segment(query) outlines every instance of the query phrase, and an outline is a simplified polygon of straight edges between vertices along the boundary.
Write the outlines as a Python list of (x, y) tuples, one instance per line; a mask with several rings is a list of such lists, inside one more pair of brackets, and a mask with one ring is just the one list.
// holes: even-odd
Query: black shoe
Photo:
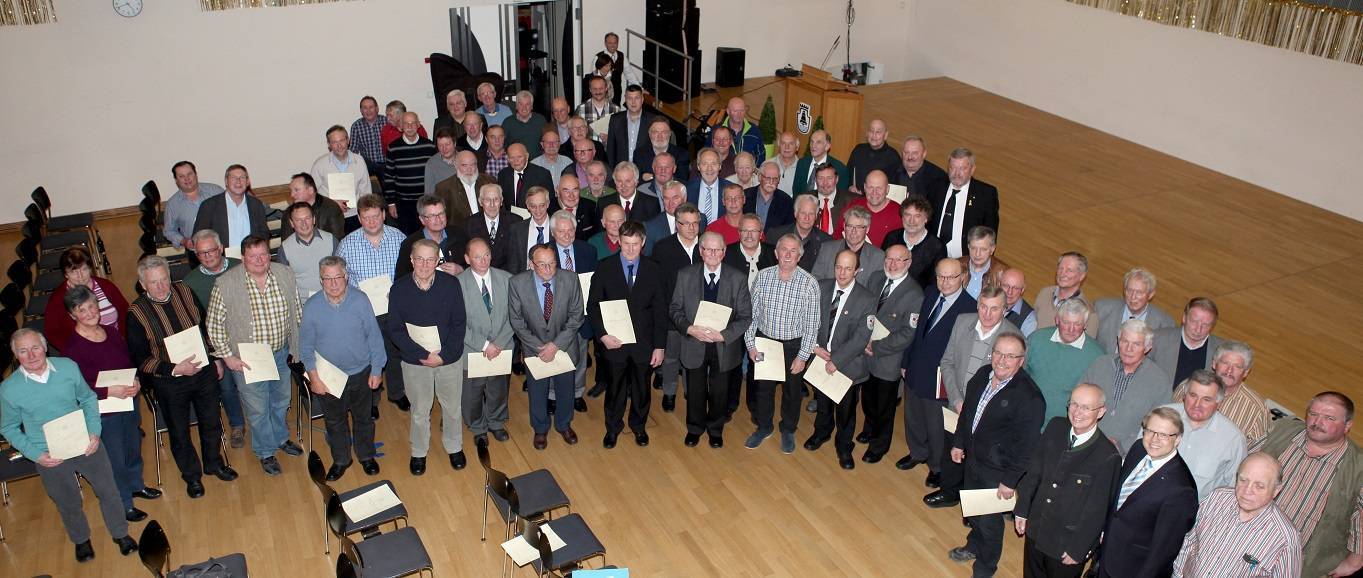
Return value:
[(927, 495), (923, 499), (924, 504), (932, 508), (945, 508), (957, 506), (959, 503), (959, 497), (955, 494), (940, 490)]
[(525, 366), (523, 362), (517, 361), (512, 364), (512, 370), (513, 374), (518, 376), (525, 375)]
[(636, 432), (635, 435), (636, 444), (641, 447), (645, 447), (649, 445), (650, 438), (646, 432)]
[(143, 488), (132, 492), (132, 497), (148, 500), (154, 500), (161, 497), (162, 493), (159, 489), (148, 487)]
[(676, 395), (664, 395), (662, 399), (662, 408), (664, 412), (672, 412), (675, 410), (676, 402)]
[(596, 398), (600, 396), (605, 393), (606, 389), (606, 385), (603, 383), (598, 383), (588, 390), (587, 394), (589, 397)]
[(238, 478), (238, 474), (234, 469), (224, 464), (222, 467), (215, 471), (208, 473), (225, 482), (231, 482)]
[(376, 460), (372, 459), (362, 460), (360, 461), (364, 473), (371, 476), (376, 475), (380, 472), (380, 467)]
[(260, 461), (261, 466), (264, 473), (270, 476), (279, 476), (282, 472), (282, 468), (274, 456), (263, 458)]
[(652, 383), (651, 385), (653, 389), (658, 390), (664, 389), (663, 388), (662, 380), (656, 372), (653, 377)]
[(303, 449), (291, 440), (286, 440), (278, 449), (291, 456), (301, 456), (303, 453)]
[(205, 488), (201, 481), (195, 480), (197, 481), (188, 482), (186, 488), (187, 494), (190, 498), (195, 499), (202, 497), (205, 492)]
[(839, 464), (842, 469), (847, 470), (852, 470), (855, 466), (853, 458), (850, 454), (839, 455)]
[(557, 406), (556, 400), (548, 400), (547, 407), (547, 415), (554, 415), (556, 412), (556, 404)]
[(925, 480), (925, 486), (931, 488), (941, 488), (941, 475), (937, 472), (930, 472)]
[(868, 444), (872, 439), (868, 432), (864, 431), (856, 435), (855, 442), (863, 444)]
[(585, 413), (587, 410), (587, 406), (583, 398), (576, 398), (574, 401), (574, 407), (575, 411)]
[(878, 453), (874, 453), (868, 450), (868, 451), (864, 453), (862, 457), (862, 461), (869, 464), (874, 464), (879, 462), (883, 458), (883, 454)]
[(400, 410), (406, 412), (410, 410), (411, 405), (407, 397), (405, 396), (392, 400), (395, 406)]
[(426, 457), (411, 457), (409, 465), (409, 469), (412, 475), (419, 476), (424, 474), (426, 470)]
[(75, 557), (78, 562), (83, 563), (95, 558), (95, 554), (91, 542), (88, 540), (75, 546)]
[(350, 465), (349, 463), (344, 464), (334, 463), (329, 469), (325, 477), (326, 481), (333, 482), (341, 479)]
[(506, 442), (509, 438), (509, 434), (506, 430), (502, 429), (498, 429), (494, 430), (491, 430), (492, 437), (497, 441), (502, 442)]
[(380, 415), (379, 406), (375, 405), (371, 407), (371, 419), (375, 421), (379, 419)]
[(718, 449), (723, 447), (724, 443), (722, 436), (710, 436), (709, 444), (711, 448)]
[(695, 447), (699, 444), (700, 438), (700, 434), (693, 434), (687, 433), (684, 439), (684, 444), (688, 447)]
[(125, 511), (125, 519), (129, 522), (140, 522), (144, 520), (148, 517), (147, 513), (134, 507), (135, 508), (130, 508)]
[(138, 546), (135, 540), (129, 536), (126, 536), (112, 540), (117, 544), (121, 555), (126, 556), (133, 552), (138, 550)]
[(466, 456), (462, 450), (448, 455), (449, 457), (451, 467), (456, 470), (463, 470), (467, 464)]
[(812, 436), (807, 439), (803, 445), (804, 449), (811, 451), (817, 451), (824, 443), (828, 441), (828, 438), (819, 438)]
[(475, 444), (478, 447), (485, 447), (489, 445), (488, 437), (486, 433), (476, 434), (474, 438)]
[(895, 467), (900, 470), (910, 470), (921, 464), (925, 464), (927, 460), (919, 460), (913, 459), (912, 455), (907, 455), (896, 462)]
[(617, 443), (618, 433), (611, 433), (607, 432), (603, 438), (602, 446), (606, 449), (611, 449), (615, 448)]

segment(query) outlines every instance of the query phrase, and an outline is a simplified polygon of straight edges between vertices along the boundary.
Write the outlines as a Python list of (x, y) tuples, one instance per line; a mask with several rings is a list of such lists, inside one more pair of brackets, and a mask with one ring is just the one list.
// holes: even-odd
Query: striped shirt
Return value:
[(370, 278), (383, 275), (393, 280), (400, 249), (405, 237), (398, 229), (384, 224), (381, 240), (377, 247), (369, 241), (362, 228), (347, 235), (340, 243), (336, 251), (336, 255), (344, 258), (347, 264), (347, 272), (350, 285), (356, 287), (362, 282)]
[(1115, 376), (1113, 386), (1114, 395), (1112, 401), (1114, 404), (1120, 401), (1128, 387), (1136, 372), (1128, 373), (1125, 372), (1123, 363), (1119, 355), (1113, 358)]
[(351, 141), (349, 150), (357, 153), (375, 163), (384, 163), (386, 160), (381, 140), (382, 129), (387, 123), (386, 117), (378, 115), (373, 123), (369, 123), (362, 117), (353, 122), (350, 128), (349, 134)]
[[(1276, 457), (1282, 466), (1283, 487), (1276, 500), (1278, 506), (1300, 532), (1301, 543), (1307, 544), (1321, 519), (1330, 491), (1335, 472), (1347, 448), (1347, 442), (1327, 454), (1316, 457), (1308, 456), (1306, 445), (1306, 430), (1295, 436), (1281, 455)], [(1363, 518), (1359, 517), (1363, 508), (1363, 489), (1360, 489), (1353, 505), (1353, 513), (1350, 519), (1348, 546), (1350, 552), (1363, 552)]]
[(798, 355), (799, 359), (808, 360), (817, 341), (820, 319), (820, 288), (814, 277), (802, 269), (796, 268), (788, 281), (781, 280), (778, 266), (771, 266), (759, 272), (752, 290), (753, 311), (752, 321), (744, 336), (747, 347), (753, 350), (756, 336), (759, 331), (767, 337), (778, 340), (801, 338), (801, 344)]
[[(252, 342), (266, 344), (275, 352), (287, 346), (289, 331), (289, 300), (283, 293), (274, 274), (268, 273), (263, 291), (249, 275), (246, 284), (250, 306)], [(207, 328), (214, 355), (218, 357), (233, 355), (226, 320), (228, 314), (226, 301), (217, 294), (221, 285), (215, 285), (209, 307)]]
[[(1266, 438), (1269, 428), (1269, 411), (1262, 397), (1243, 383), (1232, 393), (1228, 394), (1218, 406), (1218, 411), (1231, 420), (1245, 436), (1247, 448), (1253, 446)], [(1175, 390), (1173, 398), (1174, 403), (1181, 403), (1187, 390), (1186, 385), (1182, 384)]]
[(383, 182), (386, 201), (391, 204), (401, 201), (415, 202), (424, 192), (425, 163), (434, 155), (439, 154), (435, 144), (425, 137), (419, 137), (415, 143), (408, 144), (403, 136), (389, 144)]
[(1286, 515), (1272, 502), (1248, 521), (1241, 521), (1234, 488), (1220, 488), (1209, 494), (1199, 507), (1196, 524), (1186, 537), (1174, 565), (1172, 576), (1176, 578), (1249, 578), (1254, 577), (1295, 578), (1301, 574), (1302, 542), (1298, 532)]

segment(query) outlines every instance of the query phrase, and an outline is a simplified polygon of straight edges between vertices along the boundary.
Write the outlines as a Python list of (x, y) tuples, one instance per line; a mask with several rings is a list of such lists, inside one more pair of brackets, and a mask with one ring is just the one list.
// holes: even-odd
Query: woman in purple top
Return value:
[(97, 376), (101, 371), (133, 368), (125, 340), (119, 331), (109, 329), (101, 324), (101, 312), (97, 295), (88, 286), (76, 285), (67, 290), (62, 300), (69, 317), (74, 320), (74, 328), (62, 352), (77, 364), (86, 382), (101, 400), (111, 397), (132, 399), (132, 411), (109, 413), (101, 415), (103, 433), (101, 437), (109, 456), (117, 486), (124, 505), (126, 519), (132, 523), (148, 518), (146, 513), (134, 507), (132, 498), (155, 499), (161, 495), (160, 490), (146, 486), (143, 477), (143, 462), (141, 456), (140, 416), (136, 397), (141, 387), (135, 378), (133, 385), (96, 388)]

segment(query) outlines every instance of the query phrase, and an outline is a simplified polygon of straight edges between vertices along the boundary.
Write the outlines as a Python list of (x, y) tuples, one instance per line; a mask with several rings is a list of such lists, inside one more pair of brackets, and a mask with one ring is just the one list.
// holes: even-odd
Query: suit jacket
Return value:
[[(839, 189), (832, 195), (831, 206), (831, 223), (832, 231), (830, 236), (841, 237), (840, 233), (843, 229), (843, 215), (852, 201), (861, 196), (844, 189)], [(818, 204), (819, 212), (815, 221), (815, 228), (818, 229), (823, 217), (823, 200), (816, 192), (805, 192), (814, 196)]]
[(612, 255), (600, 260), (593, 276), (588, 299), (588, 317), (596, 336), (607, 335), (600, 308), (601, 301), (626, 300), (629, 306), (631, 320), (637, 342), (611, 350), (600, 344), (598, 351), (612, 362), (622, 362), (629, 357), (637, 363), (647, 363), (654, 349), (665, 348), (669, 327), (667, 309), (671, 294), (664, 292), (665, 271), (654, 261), (640, 255), (633, 288), (628, 285), (625, 269), (618, 255)]
[(1000, 484), (1017, 489), (1028, 466), (1042, 426), (1045, 413), (1045, 401), (1043, 395), (1025, 370), (1020, 368), (1008, 384), (993, 397), (985, 407), (977, 425), (972, 429), (971, 425), (984, 392), (990, 381), (992, 367), (986, 366), (980, 368), (968, 383), (966, 396), (952, 447), (964, 450), (967, 479), (977, 478), (992, 486)]
[[(531, 219), (523, 219), (512, 223), (506, 240), (497, 246), (501, 253), (502, 268), (514, 275), (529, 269), (527, 264), (529, 259), (528, 250), (529, 244), (532, 238), (538, 238), (538, 230)], [(544, 242), (552, 244), (552, 219), (547, 219), (544, 225)]]
[(934, 215), (939, 214), (941, 207), (935, 204), (937, 195), (950, 184), (949, 177), (945, 170), (931, 162), (925, 160), (922, 166), (911, 178), (901, 164), (899, 169), (895, 174), (890, 176), (890, 183), (905, 186), (908, 190), (908, 194), (916, 194), (927, 198), (933, 205)]
[[(1181, 456), (1175, 455), (1134, 490), (1119, 509), (1111, 509), (1103, 543), (1110, 546), (1102, 548), (1101, 563), (1103, 571), (1114, 578), (1152, 578), (1169, 576), (1185, 535), (1193, 527), (1199, 505), (1196, 484), (1190, 471)], [(1117, 483), (1118, 489), (1147, 455), (1142, 443), (1138, 440), (1130, 449), (1118, 475)], [(1110, 502), (1110, 509), (1116, 505), (1115, 495)]]
[[(1055, 300), (1058, 287), (1054, 285), (1041, 288), (1032, 303), (1037, 315), (1037, 329), (1056, 326), (1055, 319), (1057, 311)], [(1086, 324), (1086, 332), (1095, 332), (1098, 324), (1098, 316), (1091, 313)], [(1071, 299), (1076, 297), (1088, 305), (1092, 309), (1093, 303), (1083, 292), (1081, 288)]]
[[(643, 223), (663, 212), (659, 200), (654, 197), (641, 194), (637, 191), (631, 200), (630, 209), (626, 215), (626, 220), (633, 220)], [(612, 205), (624, 206), (619, 193), (613, 193), (600, 198), (597, 203), (597, 212), (596, 219), (599, 225), (602, 220), (606, 207)]]
[(481, 212), (472, 214), (465, 219), (465, 229), (469, 238), (481, 238), (490, 243), (493, 262), (493, 267), (507, 271), (503, 258), (502, 249), (509, 244), (505, 241), (509, 238), (512, 225), (522, 220), (519, 216), (511, 213), (507, 209), (502, 209), (498, 216), (498, 226), (495, 238), (489, 234), (486, 220)]
[[(995, 256), (991, 257), (990, 269), (985, 273), (981, 288), (996, 287), (1002, 287), (1002, 274), (1011, 267), (1004, 261)], [(956, 260), (961, 263), (963, 270), (970, 274), (971, 268), (969, 261), (969, 257), (968, 252)]]
[(483, 351), (484, 343), (489, 342), (504, 350), (510, 350), (512, 346), (513, 331), (509, 322), (509, 283), (512, 275), (499, 269), (491, 268), (488, 275), (488, 282), (492, 305), (489, 313), (481, 295), (481, 288), (471, 269), (466, 269), (457, 276), (459, 280), (464, 302), (465, 318), (465, 335), (464, 352), (478, 356)]
[[(623, 110), (611, 115), (608, 126), (606, 149), (606, 158), (609, 159), (608, 166), (613, 167), (621, 161), (630, 160), (628, 140), (628, 111)], [(649, 124), (654, 120), (654, 115), (646, 110), (642, 110), (634, 150), (634, 158), (639, 159), (642, 151), (651, 149), (648, 132)], [(640, 172), (644, 172), (644, 164), (634, 163), (640, 167)]]
[[(447, 228), (445, 238), (439, 245), (441, 263), (454, 263), (464, 267), (468, 266), (465, 259), (466, 245), (469, 239), (465, 232), (458, 228)], [(412, 273), (411, 253), (414, 243), (419, 240), (425, 238), (424, 228), (408, 236), (401, 244), (395, 267), (394, 279), (399, 278)]]
[[(810, 271), (817, 279), (828, 279), (834, 277), (834, 267), (837, 254), (847, 248), (844, 240), (830, 240), (824, 242), (820, 248), (813, 267)], [(859, 270), (856, 276), (857, 284), (865, 285), (871, 274), (884, 269), (884, 251), (865, 241), (860, 252)]]
[(485, 166), (486, 162), (486, 154), (488, 147), (488, 143), (486, 137), (486, 130), (484, 130), (483, 137), (479, 147), (472, 147), (469, 142), (466, 134), (458, 138), (456, 142), (456, 149), (459, 151), (469, 151), (474, 152), (477, 159), (479, 168)]
[[(646, 237), (644, 251), (644, 255), (652, 255), (653, 249), (657, 242), (675, 234), (668, 222), (668, 215), (662, 211), (644, 222)], [(700, 228), (703, 233), (708, 224), (703, 214), (700, 217)]]
[[(871, 375), (882, 380), (898, 382), (901, 378), (900, 371), (903, 354), (913, 342), (916, 332), (916, 326), (910, 323), (913, 314), (921, 309), (924, 296), (922, 289), (913, 279), (906, 276), (896, 286), (884, 303), (877, 311), (876, 316), (882, 325), (889, 331), (889, 335), (872, 343)], [(884, 271), (876, 271), (869, 276), (866, 286), (878, 301), (885, 284), (887, 276)]]
[(583, 301), (577, 274), (557, 269), (553, 277), (554, 301), (549, 321), (545, 322), (536, 286), (542, 282), (535, 272), (527, 270), (512, 277), (509, 282), (509, 322), (526, 355), (534, 355), (547, 343), (552, 342), (572, 359), (575, 365), (585, 362), (579, 356), (579, 330), (585, 319)]
[[(923, 287), (927, 287), (935, 282), (935, 269), (936, 263), (947, 256), (945, 247), (937, 237), (929, 232), (922, 241), (910, 249), (911, 259), (909, 275)], [(894, 245), (906, 245), (903, 228), (888, 232), (881, 245), (881, 250), (887, 250)]]
[[(802, 193), (814, 191), (809, 185), (809, 172), (811, 167), (812, 157), (807, 154), (800, 158), (795, 167), (795, 176), (793, 181), (791, 195), (795, 196)], [(848, 190), (852, 184), (850, 172), (843, 162), (828, 154), (827, 162), (835, 168), (838, 179), (838, 190)]]
[(904, 353), (900, 367), (906, 370), (905, 388), (921, 399), (937, 399), (938, 366), (945, 352), (956, 316), (976, 311), (976, 301), (961, 289), (960, 294), (941, 317), (937, 324), (930, 329), (930, 315), (941, 294), (934, 284), (928, 288), (917, 314), (911, 317), (911, 323), (915, 328), (913, 343)]
[[(832, 303), (835, 296), (836, 283), (834, 279), (819, 280), (821, 294), (820, 323), (818, 343), (827, 349), (837, 370), (852, 380), (853, 384), (863, 383), (869, 375), (869, 362), (865, 349), (870, 340), (871, 330), (866, 321), (874, 315), (879, 295), (873, 295), (859, 283), (853, 282), (850, 293), (843, 294), (840, 304), (841, 311), (836, 328), (831, 324), (830, 316)], [(810, 362), (808, 371), (826, 371), (823, 363), (817, 359)]]
[[(722, 328), (711, 328), (720, 330), (725, 342), (716, 345), (719, 371), (728, 371), (737, 367), (745, 354), (743, 337), (751, 322), (751, 297), (745, 269), (734, 268), (726, 263), (721, 263), (716, 303), (732, 309), (728, 324)], [(686, 330), (692, 325), (701, 301), (704, 297), (705, 271), (704, 264), (699, 262), (680, 271), (677, 276), (675, 289), (671, 296), (668, 310), (671, 328), (682, 335), (682, 347), (677, 354), (682, 367), (695, 370), (704, 364), (707, 344), (685, 334)]]
[[(768, 209), (767, 220), (763, 223), (764, 229), (768, 231), (775, 228), (794, 223), (794, 206), (792, 196), (778, 189), (774, 193)], [(761, 194), (759, 187), (750, 187), (745, 192), (745, 200), (743, 212), (757, 214), (757, 195)]]
[[(939, 363), (941, 374), (948, 396), (948, 401), (952, 406), (965, 399), (968, 381), (981, 367), (989, 365), (988, 358), (980, 367), (970, 368), (971, 354), (976, 342), (980, 341), (975, 327), (979, 320), (978, 312), (962, 313), (955, 318), (946, 349)], [(999, 326), (985, 341), (987, 351), (992, 351), (993, 344), (999, 335), (1010, 333), (1023, 336), (1017, 327), (1005, 319), (1000, 319)]]
[[(1098, 319), (1096, 326), (1091, 325), (1088, 329), (1089, 337), (1096, 338), (1099, 346), (1107, 353), (1115, 353), (1121, 325), (1126, 320), (1122, 318), (1126, 303), (1120, 298), (1103, 298), (1095, 301), (1093, 305), (1093, 313)], [(1162, 309), (1153, 303), (1148, 303), (1145, 321), (1151, 329), (1156, 331), (1177, 326), (1176, 321)], [(1172, 368), (1164, 368), (1169, 371), (1172, 377)]]
[(666, 295), (670, 297), (674, 289), (677, 275), (683, 269), (701, 261), (699, 239), (692, 249), (689, 259), (681, 243), (676, 235), (671, 235), (659, 241), (655, 246), (651, 257), (661, 268), (660, 274), (664, 281), (663, 285)]
[[(798, 265), (807, 271), (812, 271), (822, 244), (832, 240), (832, 236), (814, 227), (807, 236), (802, 239), (802, 246), (804, 251)], [(788, 225), (768, 230), (766, 236), (766, 242), (774, 247), (782, 236), (793, 233), (798, 235), (795, 222)]]
[[(674, 158), (676, 166), (673, 179), (686, 183), (691, 177), (690, 168), (690, 156), (687, 151), (678, 145), (669, 143), (666, 152)], [(652, 173), (652, 165), (656, 155), (645, 134), (644, 145), (641, 149), (637, 149), (634, 158), (640, 173)]]
[[(1172, 381), (1177, 370), (1179, 354), (1182, 346), (1182, 330), (1180, 325), (1156, 330), (1153, 343), (1153, 348), (1149, 355), (1150, 359), (1167, 373)], [(1213, 334), (1209, 336), (1205, 344), (1206, 361), (1203, 368), (1210, 368), (1212, 357), (1216, 349), (1222, 342), (1221, 338)], [(1171, 383), (1171, 387), (1177, 384)]]
[[(587, 240), (601, 230), (598, 218), (598, 206), (596, 201), (581, 196), (578, 206), (573, 212), (577, 223), (575, 238), (579, 240)], [(555, 195), (551, 199), (549, 210), (551, 215), (562, 209)]]
[[(742, 253), (741, 243), (735, 243), (727, 245), (723, 262), (737, 269), (746, 277), (749, 272), (749, 263)], [(772, 246), (765, 243), (759, 243), (757, 266), (757, 271), (778, 264)]]
[[(701, 177), (698, 175), (686, 183), (687, 195), (686, 201), (700, 208), (701, 191), (703, 186)], [(723, 192), (724, 186), (730, 183), (721, 176), (714, 185), (716, 190), (714, 209), (716, 213), (716, 218), (724, 214), (724, 208), (722, 204)], [(702, 210), (701, 214), (703, 220), (708, 221), (709, 217)]]
[[(457, 175), (437, 183), (433, 193), (444, 202), (446, 209), (447, 223), (451, 225), (464, 222), (472, 215), (481, 211), (478, 205), (470, 206), (468, 202), (468, 193)], [(487, 174), (479, 173), (475, 180), (475, 189), (481, 188), (484, 184), (496, 183), (497, 179)], [(476, 199), (477, 191), (472, 191)]]
[[(226, 206), (230, 193), (225, 192), (203, 200), (199, 207), (194, 226), (194, 232), (206, 229), (213, 229), (219, 236), (223, 247), (235, 246), (235, 240), (229, 238), (229, 225)], [(248, 192), (243, 196), (249, 213), (250, 227), (250, 235), (255, 235), (269, 240), (270, 236), (265, 215), (267, 210), (265, 204), (255, 197), (254, 193)]]
[(1066, 553), (1081, 563), (1097, 553), (1099, 536), (1107, 522), (1107, 515), (1120, 486), (1121, 457), (1100, 427), (1086, 442), (1074, 448), (1070, 448), (1071, 425), (1065, 417), (1056, 417), (1048, 423), (1033, 451), (1027, 470), (1018, 489), (1014, 515), (1027, 519), (1027, 536), (1041, 553), (1056, 559)]
[(519, 193), (514, 185), (514, 169), (509, 166), (501, 170), (497, 176), (497, 181), (503, 192), (503, 206), (509, 210), (513, 206), (525, 208), (525, 197), (531, 186), (540, 186), (551, 192), (549, 196), (552, 202), (554, 195), (553, 177), (547, 169), (535, 164), (527, 164), (522, 176)]
[[(997, 189), (992, 185), (977, 179), (971, 179), (964, 208), (957, 206), (955, 210), (965, 210), (960, 238), (953, 238), (950, 242), (959, 244), (963, 255), (968, 254), (967, 233), (973, 226), (984, 225), (999, 233), (999, 201)], [(934, 196), (929, 196), (930, 201), (935, 198), (934, 207), (934, 218), (930, 220), (928, 230), (936, 235), (940, 230), (941, 220), (950, 191), (950, 183)]]
[[(578, 239), (573, 242), (573, 272), (578, 274), (596, 271), (600, 258), (595, 247), (585, 241)], [(583, 323), (579, 332), (581, 337), (588, 340), (593, 336), (593, 324), (588, 320)], [(554, 242), (556, 264), (560, 269), (564, 269), (563, 256), (562, 250)], [(588, 297), (584, 295), (584, 300)]]

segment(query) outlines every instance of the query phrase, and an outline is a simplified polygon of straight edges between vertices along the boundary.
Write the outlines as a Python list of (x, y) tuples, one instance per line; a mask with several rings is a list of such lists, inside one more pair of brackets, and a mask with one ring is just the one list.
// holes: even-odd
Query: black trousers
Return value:
[(385, 219), (394, 223), (392, 226), (396, 227), (405, 235), (410, 235), (422, 228), (419, 219), (417, 212), (416, 200), (408, 200), (400, 199), (395, 203), (397, 215), (395, 219)]
[[(375, 317), (382, 334), (387, 358), (387, 363), (384, 370), (384, 379), (387, 396), (391, 402), (406, 397), (404, 379), (402, 374), (400, 353), (391, 337), (387, 321), (388, 317), (386, 313)], [(377, 406), (381, 397), (375, 394), (372, 398), (372, 405)]]
[[(154, 393), (169, 434), (171, 452), (185, 482), (192, 482), (200, 480), (204, 472), (218, 472), (223, 466), (221, 442), (222, 429), (220, 413), (220, 398), (216, 370), (210, 365), (193, 376), (170, 378), (157, 378), (152, 380)], [(203, 454), (202, 463), (189, 437), (191, 409), (197, 419), (200, 445)]]
[[(940, 490), (946, 494), (958, 495), (963, 488), (964, 480), (964, 468), (962, 464), (958, 464), (950, 459), (950, 454), (954, 441), (955, 434), (943, 430), (941, 453), (942, 457), (940, 471)], [(969, 422), (963, 418), (960, 427), (969, 427)]]
[[(861, 384), (853, 384), (841, 401), (835, 404), (830, 397), (816, 390), (817, 410), (812, 438), (826, 440), (835, 433), (834, 446), (839, 457), (851, 454), (854, 444), (858, 400)], [(821, 370), (822, 359), (814, 363), (814, 370)]]
[[(802, 408), (802, 399), (804, 395), (803, 378), (799, 375), (788, 375), (784, 382), (760, 380), (756, 381), (757, 388), (756, 397), (756, 409), (753, 413), (753, 422), (759, 432), (773, 432), (773, 421), (775, 410), (775, 391), (779, 384), (782, 390), (780, 431), (784, 433), (793, 433), (797, 430)], [(801, 338), (796, 338), (789, 340), (779, 340), (783, 345), (784, 364), (789, 374), (789, 367), (799, 353)], [(759, 336), (766, 337), (759, 332)]]
[(757, 390), (750, 358), (745, 353), (744, 361), (732, 370), (729, 377), (729, 385), (727, 389), (727, 402), (726, 413), (729, 419), (739, 407), (741, 398), (746, 399), (746, 406), (750, 414), (755, 414), (757, 402)]
[(1071, 565), (1064, 565), (1059, 558), (1052, 558), (1038, 550), (1030, 536), (1025, 540), (1023, 578), (1078, 578), (1082, 576), (1086, 565), (1084, 560), (1079, 560), (1079, 564)]
[(931, 472), (940, 472), (943, 462), (949, 461), (949, 457), (942, 453), (944, 432), (943, 425), (942, 408), (946, 406), (946, 400), (920, 398), (911, 392), (906, 392), (904, 396), (905, 410), (904, 416), (905, 428), (905, 436), (911, 455), (917, 460), (926, 460)]
[(898, 409), (897, 398), (900, 380), (885, 380), (872, 376), (861, 386), (862, 406), (865, 417), (863, 429), (871, 438), (867, 450), (868, 454), (884, 456), (890, 448), (895, 427), (895, 417)]
[(712, 438), (720, 438), (729, 412), (730, 389), (736, 380), (732, 377), (738, 373), (738, 368), (725, 371), (719, 369), (718, 348), (716, 344), (706, 344), (703, 364), (695, 368), (684, 368), (686, 376), (686, 417), (687, 433), (695, 435), (706, 433)]
[(639, 360), (627, 355), (624, 360), (610, 362), (610, 376), (604, 402), (606, 430), (608, 434), (617, 434), (622, 431), (625, 425), (626, 410), (628, 405), (628, 424), (631, 431), (637, 434), (645, 432), (651, 403), (651, 391), (647, 378), (651, 369), (646, 360)]
[[(1002, 513), (984, 515), (968, 517), (967, 521), (971, 528), (967, 538), (966, 548), (976, 556), (973, 568), (973, 577), (992, 577), (996, 571), (1003, 547), (1004, 517)], [(997, 489), (1000, 481), (984, 476), (968, 467), (966, 467), (966, 487), (972, 489)]]
[(353, 446), (355, 458), (362, 461), (375, 457), (375, 427), (370, 410), (373, 404), (374, 392), (368, 388), (368, 377), (372, 368), (367, 366), (358, 373), (349, 376), (341, 397), (337, 398), (329, 394), (319, 395), (314, 398), (320, 403), (324, 416), (327, 440), (334, 463), (343, 465), (351, 463), (351, 451)]

